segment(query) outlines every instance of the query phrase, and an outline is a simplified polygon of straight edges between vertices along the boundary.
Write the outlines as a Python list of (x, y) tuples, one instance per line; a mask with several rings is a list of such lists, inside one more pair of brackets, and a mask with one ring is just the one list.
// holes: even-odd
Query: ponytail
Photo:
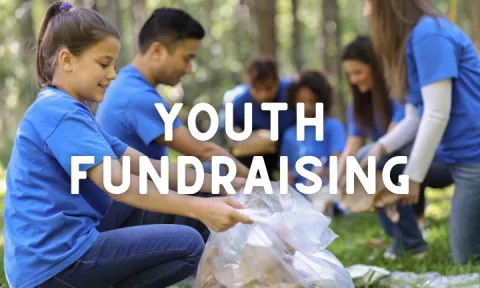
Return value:
[(43, 39), (47, 29), (50, 21), (59, 11), (59, 9), (63, 2), (55, 2), (49, 6), (42, 20), (40, 31), (38, 36), (36, 45), (35, 62), (35, 66), (37, 81), (37, 85), (38, 89), (42, 88), (51, 80), (46, 77), (43, 72), (44, 71), (45, 63), (43, 55), (44, 54), (42, 50)]
[(73, 55), (78, 56), (91, 46), (101, 41), (110, 36), (120, 39), (119, 31), (103, 17), (95, 11), (83, 8), (73, 7), (67, 2), (58, 1), (50, 5), (44, 15), (36, 44), (35, 65), (38, 89), (41, 89), (47, 85), (51, 84), (54, 72), (58, 54), (60, 49), (68, 49)]

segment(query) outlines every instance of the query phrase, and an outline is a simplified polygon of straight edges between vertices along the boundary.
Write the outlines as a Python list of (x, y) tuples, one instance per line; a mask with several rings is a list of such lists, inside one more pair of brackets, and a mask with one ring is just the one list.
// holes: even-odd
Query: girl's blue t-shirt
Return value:
[[(305, 156), (312, 156), (321, 159), (324, 157), (328, 158), (333, 154), (338, 153), (342, 153), (346, 142), (346, 137), (345, 128), (341, 121), (335, 118), (329, 117), (324, 117), (324, 141), (316, 141), (316, 127), (312, 126), (305, 126), (305, 137), (304, 141), (297, 141), (297, 125), (290, 126), (284, 133), (284, 137), (280, 149), (280, 156), (288, 156), (288, 168), (293, 169), (294, 173), (295, 184), (300, 183), (305, 184), (306, 178), (298, 174), (295, 170), (296, 162), (301, 158)], [(309, 164), (304, 167), (308, 171), (313, 171), (313, 165)], [(323, 164), (328, 167), (328, 163)]]
[(88, 107), (59, 89), (48, 87), (40, 92), (35, 102), (29, 107), (19, 125), (6, 174), (7, 188), (4, 205), (4, 263), (6, 275), (10, 287), (35, 287), (62, 271), (83, 255), (97, 239), (99, 233), (95, 228), (101, 218), (105, 216), (112, 202), (111, 198), (89, 179), (80, 180), (79, 194), (72, 194), (71, 187), (72, 156), (94, 156), (94, 163), (80, 165), (80, 171), (85, 171), (103, 162), (105, 155), (118, 160), (127, 149), (127, 145), (107, 133), (97, 125)]
[(438, 81), (450, 78), (452, 79), (452, 100), (449, 121), (438, 149), (439, 154), (446, 163), (480, 163), (480, 119), (478, 115), (480, 110), (480, 61), (478, 53), (473, 43), (465, 33), (445, 18), (434, 18), (426, 15), (419, 22), (412, 31), (408, 40), (406, 52), (408, 75), (408, 86), (409, 92), (406, 101), (414, 105), (423, 115), (423, 101), (421, 91), (423, 87)]
[[(375, 142), (384, 135), (386, 131), (382, 131), (379, 121), (375, 121), (374, 128), (371, 134), (365, 129), (359, 126), (355, 121), (353, 114), (353, 103), (351, 103), (347, 109), (348, 135), (350, 137), (358, 137), (371, 138)], [(392, 100), (392, 117), (390, 123), (397, 123), (401, 121), (405, 116), (405, 107), (400, 103), (396, 100)]]

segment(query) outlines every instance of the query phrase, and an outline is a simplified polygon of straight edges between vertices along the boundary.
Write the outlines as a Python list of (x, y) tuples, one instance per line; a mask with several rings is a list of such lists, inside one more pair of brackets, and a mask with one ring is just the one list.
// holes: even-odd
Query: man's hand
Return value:
[(253, 131), (249, 138), (240, 142), (236, 142), (232, 150), (232, 154), (236, 157), (250, 156), (268, 154), (272, 154), (277, 152), (277, 142), (270, 139), (270, 131), (268, 130), (263, 129), (259, 130)]

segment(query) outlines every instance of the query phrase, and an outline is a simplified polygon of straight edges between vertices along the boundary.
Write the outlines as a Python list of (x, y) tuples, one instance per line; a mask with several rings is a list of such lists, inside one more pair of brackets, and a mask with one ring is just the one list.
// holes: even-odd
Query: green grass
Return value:
[[(340, 236), (328, 248), (346, 267), (356, 264), (361, 264), (378, 266), (391, 271), (407, 271), (417, 273), (436, 272), (446, 275), (454, 275), (474, 273), (480, 273), (480, 267), (471, 265), (459, 266), (453, 263), (448, 239), (449, 233), (449, 225), (450, 203), (453, 190), (449, 188), (444, 190), (427, 190), (427, 197), (429, 204), (426, 211), (426, 216), (431, 225), (425, 233), (426, 239), (431, 246), (431, 252), (423, 261), (417, 261), (407, 256), (401, 260), (391, 261), (383, 259), (382, 254), (392, 241), (385, 236), (380, 226), (376, 215), (368, 213), (362, 214), (354, 214), (344, 217), (334, 218), (331, 228)], [(0, 250), (0, 287), (7, 287), (3, 267), (3, 249)], [(383, 244), (374, 248), (369, 246), (369, 240), (374, 238), (382, 240)], [(3, 211), (3, 199), (5, 191), (0, 191), (0, 211)], [(3, 213), (1, 214), (0, 228), (3, 232)], [(5, 181), (0, 174), (0, 182)], [(3, 236), (0, 243), (3, 248)]]
[[(451, 198), (453, 194), (453, 190), (451, 186), (450, 188), (443, 190), (435, 190), (431, 189), (427, 190), (427, 197), (429, 204), (426, 211), (427, 220), (432, 224), (425, 230), (424, 237), (431, 247), (429, 255), (421, 261), (417, 261), (411, 257), (406, 256), (400, 260), (393, 261), (382, 258), (382, 255), (391, 243), (391, 239), (386, 237), (380, 226), (377, 216), (370, 213), (349, 215), (348, 217), (335, 218), (331, 226), (332, 228), (339, 236), (328, 249), (347, 267), (354, 264), (361, 264), (377, 266), (384, 268), (392, 272), (396, 271), (413, 272), (418, 274), (430, 272), (437, 272), (444, 275), (454, 275), (474, 273), (480, 273), (480, 267), (471, 265), (460, 266), (453, 264), (449, 241), (449, 217), (451, 205)], [(377, 247), (370, 247), (369, 240), (374, 238), (382, 240), (383, 244)]]

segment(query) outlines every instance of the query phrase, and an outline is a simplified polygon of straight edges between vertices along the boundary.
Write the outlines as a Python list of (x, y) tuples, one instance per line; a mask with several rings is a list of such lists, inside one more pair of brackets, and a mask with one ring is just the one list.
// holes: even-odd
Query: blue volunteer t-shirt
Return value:
[[(380, 123), (377, 121), (373, 122), (375, 123), (374, 128), (371, 134), (369, 133), (367, 129), (364, 129), (358, 125), (355, 121), (353, 113), (353, 103), (351, 103), (348, 108), (347, 114), (348, 130), (348, 137), (363, 137), (367, 138), (369, 137), (375, 142), (387, 132), (381, 131), (384, 130), (380, 127)], [(390, 123), (397, 123), (401, 121), (405, 116), (405, 107), (396, 100), (392, 100), (392, 117)]]
[[(297, 141), (297, 125), (290, 126), (285, 132), (280, 151), (280, 156), (288, 156), (288, 168), (295, 170), (296, 163), (301, 157), (308, 156), (312, 156), (321, 160), (324, 156), (328, 160), (331, 155), (337, 153), (342, 153), (346, 142), (346, 134), (344, 125), (338, 119), (330, 117), (324, 117), (324, 141), (316, 141), (316, 127), (312, 126), (305, 126), (305, 141)], [(295, 183), (304, 183), (307, 179), (295, 172), (294, 173)], [(303, 167), (309, 171), (313, 171), (313, 165), (309, 164)], [(328, 162), (327, 163), (323, 163), (324, 167), (328, 167)]]
[[(252, 103), (252, 125), (253, 131), (264, 129), (271, 130), (271, 123), (270, 119), (271, 115), (270, 111), (261, 109), (261, 105), (254, 101), (248, 89), (237, 89), (239, 94), (231, 96), (233, 104), (233, 118), (234, 126), (237, 126), (243, 129), (245, 122), (245, 103)], [(281, 139), (284, 132), (288, 127), (296, 123), (296, 115), (293, 109), (288, 109), (285, 111), (279, 111), (278, 121), (279, 127), (279, 138)], [(291, 82), (290, 78), (282, 78), (280, 80), (276, 102), (281, 103), (287, 103), (287, 89)]]
[[(133, 148), (153, 159), (159, 159), (163, 156), (168, 156), (168, 151), (165, 145), (159, 144), (155, 140), (166, 133), (166, 125), (154, 104), (160, 104), (164, 106), (167, 112), (171, 112), (168, 104), (158, 93), (155, 89), (139, 71), (133, 65), (128, 65), (120, 71), (117, 77), (110, 85), (105, 94), (104, 101), (100, 104), (96, 113), (96, 118), (98, 122), (107, 132), (116, 137)], [(176, 118), (173, 123), (173, 129), (183, 125), (180, 119)]]
[(223, 106), (227, 103), (233, 102), (234, 99), (238, 96), (243, 94), (244, 93), (248, 92), (248, 85), (246, 84), (241, 84), (236, 86), (232, 89), (227, 91), (224, 95), (222, 101), (222, 106), (219, 111), (218, 116), (219, 114), (219, 131), (223, 132), (225, 129), (225, 120), (226, 122), (225, 113), (225, 106)]
[(71, 156), (94, 156), (94, 164), (81, 164), (80, 171), (86, 171), (104, 161), (104, 155), (118, 160), (128, 147), (116, 138), (109, 135), (97, 125), (89, 108), (59, 89), (47, 87), (38, 96), (37, 100), (29, 107), (18, 128), (6, 175), (7, 187), (5, 198), (4, 261), (6, 276), (11, 287), (35, 287), (62, 271), (83, 255), (96, 240), (99, 234), (95, 227), (106, 214), (112, 202), (111, 198), (90, 180), (80, 180), (79, 195), (71, 194)]
[(477, 52), (471, 40), (457, 27), (446, 19), (442, 18), (436, 18), (424, 16), (414, 28), (408, 40), (406, 54), (408, 69), (409, 96), (406, 100), (418, 108), (423, 115), (423, 104), (421, 88), (443, 79), (452, 78), (452, 98), (450, 118), (438, 149), (440, 155), (446, 163), (480, 163), (480, 60)]

